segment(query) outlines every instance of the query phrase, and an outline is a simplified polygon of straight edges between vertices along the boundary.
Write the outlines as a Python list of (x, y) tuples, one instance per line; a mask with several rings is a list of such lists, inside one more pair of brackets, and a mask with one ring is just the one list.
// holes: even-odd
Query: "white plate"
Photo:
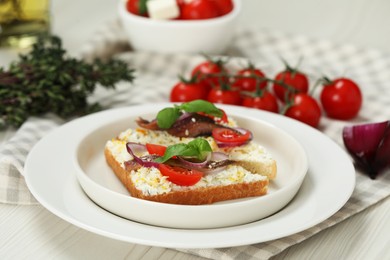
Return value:
[(89, 131), (79, 125), (77, 135), (73, 136), (74, 142), (79, 145), (62, 151), (64, 157), (74, 157), (74, 168), (81, 186), (91, 199), (103, 208), (117, 215), (142, 223), (171, 228), (189, 228), (193, 229), (216, 228), (245, 224), (264, 218), (282, 209), (295, 195), (302, 183), (307, 171), (308, 163), (304, 149), (296, 140), (284, 131), (255, 117), (243, 116), (230, 110), (227, 111), (237, 122), (239, 126), (250, 129), (255, 137), (253, 141), (260, 144), (268, 150), (277, 163), (277, 178), (270, 183), (268, 195), (243, 199), (226, 201), (209, 205), (177, 205), (152, 202), (131, 197), (124, 187), (118, 180), (106, 163), (103, 152), (106, 142), (128, 128), (137, 128), (135, 121), (139, 116), (152, 120), (156, 116), (158, 111), (173, 104), (163, 104), (146, 107), (135, 107), (123, 115), (114, 111), (112, 116), (108, 117), (104, 120), (94, 120), (90, 117), (82, 121), (94, 130)]
[(247, 224), (224, 228), (191, 230), (167, 228), (138, 223), (112, 214), (93, 203), (82, 190), (77, 180), (73, 163), (73, 156), (65, 156), (64, 152), (75, 146), (80, 127), (90, 132), (94, 130), (94, 122), (99, 121), (112, 120), (123, 117), (135, 110), (142, 111), (149, 109), (151, 105), (146, 105), (101, 112), (75, 120), (55, 130), (39, 142), (30, 153), (25, 164), (26, 180), (28, 187), (39, 202), (54, 214), (75, 225), (95, 233), (116, 239), (134, 243), (163, 247), (186, 248), (211, 248), (235, 246), (257, 243), (276, 239), (302, 231), (323, 221), (339, 210), (351, 196), (355, 183), (355, 171), (349, 156), (336, 144), (330, 139), (318, 131), (294, 120), (276, 114), (233, 106), (225, 108), (228, 113), (240, 114), (259, 119), (270, 123), (292, 135), (304, 148), (307, 154), (309, 163), (309, 169), (302, 185), (294, 199), (282, 210), (267, 218)]

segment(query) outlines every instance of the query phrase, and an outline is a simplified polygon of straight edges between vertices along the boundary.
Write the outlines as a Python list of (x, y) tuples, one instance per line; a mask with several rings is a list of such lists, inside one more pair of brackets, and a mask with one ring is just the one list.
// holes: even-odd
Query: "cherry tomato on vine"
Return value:
[(321, 92), (320, 98), (322, 106), (328, 117), (337, 119), (346, 120), (354, 118), (358, 113), (362, 105), (362, 95), (361, 91), (359, 87), (356, 83), (349, 79), (345, 78), (339, 78), (332, 81), (327, 81), (323, 88)]
[(214, 103), (228, 104), (235, 105), (240, 105), (241, 103), (241, 99), (240, 92), (236, 89), (226, 88), (226, 89), (222, 87), (215, 87), (209, 92), (208, 96), (207, 101)]
[(140, 0), (128, 0), (126, 4), (126, 8), (130, 13), (141, 16), (147, 16), (146, 5), (143, 5), (142, 1)]
[(206, 100), (208, 95), (209, 90), (205, 85), (200, 83), (195, 80), (186, 81), (183, 79), (177, 83), (172, 89), (170, 95), (170, 101), (173, 102), (185, 102), (192, 101), (197, 99), (201, 99)]
[(268, 91), (264, 91), (258, 96), (249, 96), (247, 95), (243, 97), (242, 105), (246, 107), (255, 108), (272, 112), (278, 113), (279, 111), (278, 103), (277, 102), (277, 98), (269, 92)]
[(202, 172), (194, 170), (186, 169), (181, 167), (175, 166), (171, 166), (163, 164), (159, 164), (159, 169), (162, 175), (167, 176), (169, 181), (178, 185), (185, 186), (191, 186), (195, 184), (202, 178), (203, 174)]
[(233, 9), (233, 1), (231, 0), (212, 0), (215, 4), (217, 7), (220, 16), (224, 15), (232, 11)]
[[(191, 73), (192, 77), (193, 77), (197, 78), (200, 83), (204, 85), (210, 90), (212, 87), (220, 85), (220, 84), (228, 82), (228, 78), (222, 75), (228, 73), (227, 69), (224, 66), (225, 61), (219, 60), (210, 60), (210, 59), (201, 63), (194, 67)], [(210, 74), (217, 74), (220, 76), (210, 76)]]
[(214, 1), (208, 0), (193, 0), (189, 2), (188, 2), (182, 6), (181, 13), (181, 18), (187, 20), (194, 20), (207, 19), (214, 18), (219, 16), (219, 11)]
[(299, 93), (295, 95), (294, 94), (291, 106), (286, 110), (285, 115), (289, 117), (293, 118), (309, 125), (313, 127), (317, 127), (320, 121), (321, 115), (321, 109), (319, 105), (315, 99), (309, 95), (305, 93)]
[[(267, 86), (267, 82), (265, 78), (265, 74), (259, 69), (257, 69), (253, 67), (249, 67), (241, 70), (237, 72), (237, 77), (232, 85), (239, 88), (243, 91), (257, 91), (257, 85), (259, 89), (263, 89)], [(261, 80), (262, 77), (265, 80)]]
[[(296, 93), (307, 93), (309, 88), (309, 81), (307, 76), (303, 73), (288, 67), (283, 71), (276, 75), (275, 80), (273, 87), (274, 94), (278, 97), (278, 99), (284, 102), (287, 100), (291, 99), (292, 95)], [(285, 84), (279, 84), (276, 82), (282, 82)]]

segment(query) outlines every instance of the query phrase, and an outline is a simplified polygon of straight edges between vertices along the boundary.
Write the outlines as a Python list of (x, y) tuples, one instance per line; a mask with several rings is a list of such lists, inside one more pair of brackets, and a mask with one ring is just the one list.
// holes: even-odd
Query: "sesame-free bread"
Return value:
[(140, 128), (134, 129), (127, 129), (111, 140), (107, 141), (105, 149), (105, 157), (109, 165), (133, 197), (148, 200), (160, 202), (179, 204), (195, 205), (212, 203), (220, 201), (263, 195), (267, 193), (269, 180), (275, 179), (276, 173), (276, 162), (266, 150), (260, 145), (253, 141), (248, 144), (242, 146), (231, 148), (219, 148), (212, 137), (206, 138), (214, 152), (225, 152), (233, 163), (220, 172), (205, 175), (197, 184), (187, 187), (177, 185), (172, 183), (155, 168), (138, 167), (134, 168), (129, 167), (126, 163), (133, 159), (131, 155), (127, 152), (126, 145), (127, 142), (135, 142), (143, 144), (150, 143), (158, 144), (167, 146), (181, 142), (187, 143), (194, 138), (178, 138), (170, 135), (164, 131), (153, 131)]
[[(157, 169), (145, 169), (145, 167), (140, 167), (137, 169), (129, 169), (112, 153), (112, 149), (106, 146), (105, 151), (105, 157), (108, 164), (122, 183), (133, 197), (158, 202), (176, 204), (195, 205), (208, 204), (221, 201), (265, 195), (267, 192), (269, 182), (268, 178), (260, 175), (249, 173), (242, 167), (234, 165), (229, 168), (235, 174), (225, 175), (229, 178), (247, 176), (236, 181), (228, 180), (216, 180), (223, 174), (215, 175), (211, 174), (203, 180), (201, 180), (199, 185), (184, 187), (173, 184), (168, 181), (162, 175), (158, 177), (158, 172), (157, 175), (158, 180), (155, 188), (153, 186)], [(203, 183), (216, 181), (213, 185), (207, 185)], [(149, 179), (144, 172), (154, 175)], [(145, 188), (145, 185), (151, 185), (152, 187)], [(146, 183), (141, 183), (143, 179)], [(159, 183), (164, 181), (164, 184)], [(168, 186), (167, 190), (164, 189)]]

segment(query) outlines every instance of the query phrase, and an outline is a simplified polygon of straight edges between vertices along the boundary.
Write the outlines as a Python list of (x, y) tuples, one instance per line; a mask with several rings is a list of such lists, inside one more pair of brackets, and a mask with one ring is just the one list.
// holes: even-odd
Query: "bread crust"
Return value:
[(272, 160), (271, 163), (267, 164), (263, 164), (255, 162), (245, 161), (237, 161), (235, 162), (236, 164), (241, 166), (247, 170), (253, 173), (262, 174), (260, 175), (266, 176), (271, 180), (275, 179), (277, 174), (277, 165), (275, 160)]
[(249, 183), (240, 183), (223, 186), (210, 187), (187, 190), (173, 191), (164, 194), (154, 195), (145, 195), (142, 191), (137, 189), (131, 179), (131, 173), (121, 166), (121, 165), (114, 157), (107, 147), (104, 152), (107, 163), (111, 167), (115, 174), (133, 197), (151, 201), (174, 204), (193, 205), (198, 205), (215, 203), (215, 202), (249, 197), (265, 195), (267, 192), (269, 183), (268, 179)]

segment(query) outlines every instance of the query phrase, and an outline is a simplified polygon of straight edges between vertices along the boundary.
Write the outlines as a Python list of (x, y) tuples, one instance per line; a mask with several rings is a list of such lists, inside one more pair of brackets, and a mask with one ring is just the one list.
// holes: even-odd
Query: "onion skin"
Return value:
[(137, 149), (140, 151), (146, 152), (147, 151), (145, 145), (137, 143), (132, 142), (128, 142), (127, 144), (126, 142), (126, 148), (128, 152), (133, 158), (133, 160), (142, 166), (150, 168), (151, 167), (159, 168), (158, 167), (159, 163), (154, 162), (154, 159), (158, 156), (152, 155), (147, 155), (140, 157), (139, 157), (136, 155), (134, 150)]
[(383, 121), (385, 122), (372, 123), (352, 126), (344, 127), (343, 132), (343, 138), (344, 144), (347, 150), (353, 158), (358, 166), (368, 173), (371, 179), (376, 179), (378, 174), (390, 166), (390, 121)]
[(390, 166), (390, 121), (385, 132), (383, 136), (382, 141), (379, 146), (375, 159), (376, 170), (379, 172), (386, 169), (386, 168)]
[(186, 159), (182, 157), (178, 157), (178, 159), (169, 159), (168, 164), (176, 166), (178, 166), (189, 169), (194, 169), (198, 171), (200, 171), (206, 174), (209, 174), (219, 172), (225, 169), (229, 164), (233, 163), (233, 161), (229, 160), (228, 155), (224, 153), (220, 152), (212, 152), (208, 155), (207, 159), (202, 162), (197, 163), (187, 160)]

